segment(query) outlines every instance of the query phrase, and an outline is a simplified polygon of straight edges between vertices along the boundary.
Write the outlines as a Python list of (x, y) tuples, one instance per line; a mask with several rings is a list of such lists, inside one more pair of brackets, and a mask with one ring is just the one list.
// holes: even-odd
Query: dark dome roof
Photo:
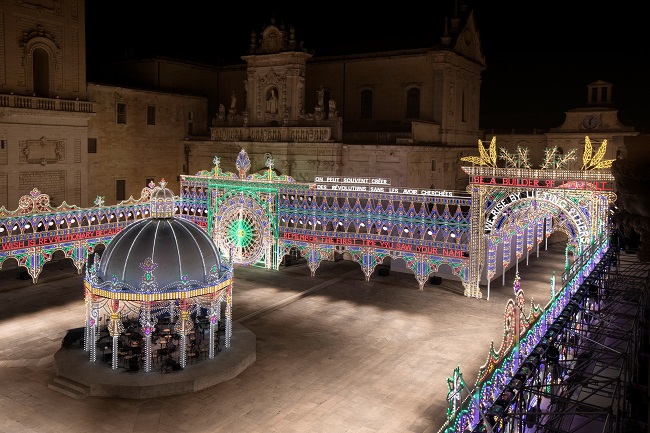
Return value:
[(107, 246), (95, 270), (93, 285), (105, 287), (110, 282), (110, 291), (121, 292), (153, 293), (181, 291), (197, 288), (204, 288), (217, 282), (222, 273), (220, 256), (217, 247), (206, 231), (194, 223), (174, 216), (175, 206), (175, 198), (173, 192), (165, 187), (166, 183), (163, 179), (159, 187), (155, 187), (150, 199), (150, 217), (133, 223), (119, 232)]
[(165, 291), (204, 285), (210, 282), (212, 276), (217, 277), (220, 270), (220, 258), (216, 245), (203, 229), (194, 223), (180, 218), (149, 218), (131, 224), (118, 233), (105, 249), (97, 271), (97, 276), (102, 282), (110, 281), (116, 278), (115, 282), (123, 283), (140, 292), (150, 292)]

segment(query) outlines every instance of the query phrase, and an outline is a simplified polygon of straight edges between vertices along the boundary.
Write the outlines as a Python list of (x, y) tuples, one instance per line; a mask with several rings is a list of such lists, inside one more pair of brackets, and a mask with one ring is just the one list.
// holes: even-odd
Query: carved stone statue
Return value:
[(328, 118), (336, 118), (338, 115), (336, 109), (336, 104), (335, 100), (331, 99), (330, 99), (328, 103), (329, 107), (328, 114)]
[(236, 94), (234, 90), (231, 93), (231, 97), (230, 110), (232, 111), (236, 109), (236, 107), (237, 99)]
[(271, 113), (272, 114), (276, 114), (278, 110), (277, 97), (274, 89), (271, 89), (271, 93), (269, 98), (267, 101), (267, 112)]

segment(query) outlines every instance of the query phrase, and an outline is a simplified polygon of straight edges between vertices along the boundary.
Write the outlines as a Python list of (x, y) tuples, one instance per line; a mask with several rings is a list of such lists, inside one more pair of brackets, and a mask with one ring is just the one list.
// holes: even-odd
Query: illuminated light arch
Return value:
[(9, 264), (10, 263), (15, 263), (15, 267), (21, 267), (18, 257), (12, 254), (13, 255), (9, 255), (2, 261), (0, 261), (0, 269), (1, 271), (4, 267), (4, 266)]
[[(563, 231), (567, 236), (570, 244), (579, 245), (589, 241), (591, 224), (586, 214), (570, 200), (562, 199), (558, 201), (548, 201), (543, 198), (524, 198), (511, 203), (504, 207), (496, 214), (494, 228), (488, 234), (490, 238), (505, 238), (507, 233), (513, 233), (512, 227), (517, 226), (529, 228), (530, 225), (535, 224), (542, 220), (546, 221), (548, 215), (552, 219), (554, 231)], [(525, 212), (513, 212), (513, 209), (523, 209)], [(536, 231), (540, 226), (535, 226)]]
[[(606, 236), (608, 208), (616, 196), (606, 187), (614, 180), (609, 172), (561, 170), (548, 151), (546, 164), (556, 169), (537, 170), (518, 167), (496, 168), (496, 140), (492, 140), (489, 151), (484, 150), (479, 162), (486, 160), (487, 164), (462, 168), (471, 176), (467, 193), (390, 187), (390, 179), (365, 179), (367, 187), (359, 188), (359, 179), (346, 183), (339, 177), (315, 179), (315, 183), (300, 183), (285, 175), (277, 175), (272, 157), (265, 155), (267, 169), (249, 175), (251, 161), (243, 148), (236, 159), (236, 172), (223, 172), (217, 156), (212, 170), (181, 176), (181, 194), (176, 215), (194, 222), (207, 230), (227, 257), (232, 253), (236, 263), (277, 269), (285, 254), (295, 248), (307, 258), (312, 272), (335, 251), (345, 251), (360, 264), (367, 278), (380, 260), (390, 255), (403, 258), (414, 273), (421, 288), (441, 263), (447, 263), (461, 280), (467, 297), (481, 297), (479, 282), (484, 268), (490, 276), (498, 259), (494, 253), (506, 240), (515, 241), (517, 260), (543, 238), (542, 229), (564, 231), (569, 239), (567, 251), (577, 254), (596, 237)], [(12, 253), (19, 256), (36, 277), (41, 260), (26, 257), (41, 253), (40, 245), (73, 243), (82, 240), (79, 256), (85, 255), (100, 238), (107, 242), (125, 226), (146, 217), (151, 191), (150, 186), (144, 188), (138, 201), (131, 197), (115, 206), (104, 206), (103, 198), (98, 197), (93, 208), (83, 209), (65, 204), (52, 209), (48, 197), (36, 190), (21, 199), (17, 212), (0, 208), (0, 222), (6, 233), (0, 236), (0, 261)], [(584, 167), (603, 168), (607, 161), (601, 161), (602, 145)], [(533, 219), (525, 205), (533, 202), (524, 198), (533, 191), (540, 213)], [(525, 151), (518, 157), (509, 156), (511, 164), (528, 164)], [(503, 230), (502, 239), (485, 236), (486, 220), (497, 236)], [(509, 194), (518, 194), (513, 201), (496, 208)], [(47, 227), (41, 233), (28, 226), (41, 223)], [(502, 260), (506, 265), (511, 259), (509, 250)], [(556, 202), (555, 207), (544, 202)], [(567, 212), (557, 212), (562, 206)]]
[(269, 248), (272, 242), (270, 230), (271, 226), (271, 216), (264, 202), (260, 202), (259, 198), (254, 194), (242, 191), (232, 191), (221, 198), (215, 204), (214, 218), (212, 236), (219, 248), (229, 256), (228, 258), (239, 264), (250, 265), (260, 262), (264, 257), (270, 253)]
[[(570, 159), (575, 159), (575, 150), (565, 155), (558, 155), (557, 149), (547, 149), (540, 169), (531, 169), (527, 150), (519, 148), (514, 155), (502, 148), (497, 158), (496, 137), (492, 137), (487, 150), (479, 139), (479, 156), (469, 156), (460, 159), (474, 165), (461, 167), (471, 177), (467, 190), (472, 195), (470, 248), (473, 258), (466, 296), (482, 298), (479, 286), (484, 269), (489, 282), (495, 272), (496, 260), (495, 250), (502, 239), (508, 237), (511, 241), (515, 232), (517, 264), (524, 250), (529, 251), (536, 242), (538, 246), (544, 236), (540, 231), (544, 228), (565, 232), (568, 238), (567, 252), (571, 251), (575, 257), (598, 238), (607, 237), (609, 207), (616, 199), (612, 186), (614, 179), (611, 172), (595, 170), (609, 168), (613, 160), (602, 160), (607, 145), (605, 139), (595, 152), (589, 137), (585, 137), (585, 149), (583, 153), (583, 169), (579, 171), (563, 170)], [(503, 257), (504, 269), (510, 261), (509, 251)], [(506, 168), (496, 167), (498, 158), (505, 161)], [(507, 233), (501, 234), (502, 227)]]

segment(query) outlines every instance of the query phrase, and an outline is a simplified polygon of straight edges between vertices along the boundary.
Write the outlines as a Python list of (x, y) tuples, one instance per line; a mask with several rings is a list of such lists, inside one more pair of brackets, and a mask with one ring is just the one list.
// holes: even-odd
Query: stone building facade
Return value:
[[(465, 189), (466, 181), (459, 168), (459, 156), (474, 151), (479, 133), (480, 79), (485, 63), (472, 12), (454, 18), (438, 46), (422, 49), (317, 58), (296, 42), (294, 28), (277, 27), (273, 21), (258, 35), (252, 35), (248, 53), (241, 58), (247, 63), (237, 79), (219, 80), (221, 85), (231, 83), (233, 95), (244, 96), (245, 105), (230, 104), (224, 99), (212, 122), (210, 140), (187, 140), (193, 158), (190, 172), (209, 167), (213, 155), (220, 155), (223, 168), (233, 166), (239, 150), (245, 149), (251, 159), (253, 169), (262, 169), (269, 153), (277, 162), (275, 169), (300, 181), (309, 182), (318, 176), (390, 177), (393, 185), (460, 190)], [(220, 95), (228, 95), (228, 88), (220, 88)], [(227, 72), (232, 76), (237, 72), (232, 69)]]
[(497, 146), (506, 149), (512, 154), (516, 153), (518, 147), (528, 149), (531, 162), (535, 164), (541, 163), (544, 158), (544, 150), (557, 147), (559, 154), (567, 155), (571, 152), (575, 152), (575, 158), (569, 161), (565, 168), (572, 170), (580, 170), (582, 166), (585, 147), (585, 137), (589, 137), (593, 148), (598, 148), (604, 140), (607, 140), (607, 147), (602, 159), (607, 160), (619, 159), (626, 156), (626, 137), (634, 137), (640, 134), (635, 128), (621, 123), (618, 117), (618, 111), (614, 105), (614, 91), (613, 84), (605, 81), (598, 81), (587, 84), (585, 106), (566, 111), (564, 123), (547, 131), (527, 134), (516, 133), (504, 134), (485, 133), (485, 140), (489, 141), (496, 136)]
[(130, 197), (139, 198), (142, 189), (152, 181), (156, 184), (163, 177), (177, 192), (179, 188), (179, 175), (186, 172), (189, 163), (182, 142), (193, 135), (204, 137), (207, 133), (207, 99), (202, 97), (94, 84), (88, 85), (88, 95), (95, 105), (96, 114), (88, 125), (87, 169), (90, 180), (88, 188), (90, 198), (102, 195), (106, 203), (115, 203)]
[[(274, 159), (277, 172), (308, 182), (325, 175), (391, 178), (392, 185), (464, 191), (468, 180), (460, 168), (460, 157), (476, 154), (477, 139), (491, 140), (479, 127), (481, 75), (486, 65), (473, 12), (460, 4), (441, 30), (439, 43), (427, 48), (318, 57), (296, 40), (296, 29), (272, 22), (248, 41), (231, 41), (245, 48), (240, 64), (213, 66), (162, 58), (136, 60), (112, 65), (110, 79), (100, 84), (86, 82), (85, 25), (84, 0), (55, 0), (48, 2), (0, 0), (2, 23), (0, 59), (0, 205), (14, 210), (19, 197), (36, 188), (50, 195), (53, 202), (90, 206), (99, 195), (108, 205), (138, 194), (149, 180), (167, 179), (169, 187), (178, 192), (178, 175), (211, 168), (214, 156), (219, 156), (224, 170), (234, 170), (236, 157), (243, 148), (251, 159), (251, 171), (262, 170), (269, 155)], [(547, 146), (583, 149), (585, 134), (597, 141), (605, 138), (616, 143), (606, 158), (615, 158), (625, 136), (637, 135), (633, 128), (621, 125), (611, 104), (612, 88), (610, 83), (591, 83), (587, 107), (567, 112), (565, 124), (541, 134), (499, 134), (498, 147), (529, 147), (536, 161)]]
[(3, 25), (0, 34), (0, 125), (0, 205), (16, 208), (19, 198), (37, 187), (49, 194), (53, 203), (59, 204), (66, 200), (69, 204), (88, 205), (88, 166), (86, 148), (88, 123), (95, 113), (94, 104), (87, 99), (86, 79), (84, 2), (56, 0), (44, 3), (26, 0), (20, 2), (0, 1), (0, 21)]

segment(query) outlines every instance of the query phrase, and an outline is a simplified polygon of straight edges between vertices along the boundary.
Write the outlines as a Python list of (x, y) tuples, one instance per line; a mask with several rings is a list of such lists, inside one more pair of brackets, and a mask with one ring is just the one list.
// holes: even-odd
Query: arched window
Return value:
[(366, 89), (360, 92), (360, 118), (365, 119), (372, 119), (373, 91), (369, 89)]
[(413, 87), (408, 89), (406, 93), (406, 118), (416, 119), (420, 117), (420, 88)]
[(33, 50), (33, 82), (35, 95), (41, 97), (49, 97), (49, 57), (46, 51), (40, 47)]

